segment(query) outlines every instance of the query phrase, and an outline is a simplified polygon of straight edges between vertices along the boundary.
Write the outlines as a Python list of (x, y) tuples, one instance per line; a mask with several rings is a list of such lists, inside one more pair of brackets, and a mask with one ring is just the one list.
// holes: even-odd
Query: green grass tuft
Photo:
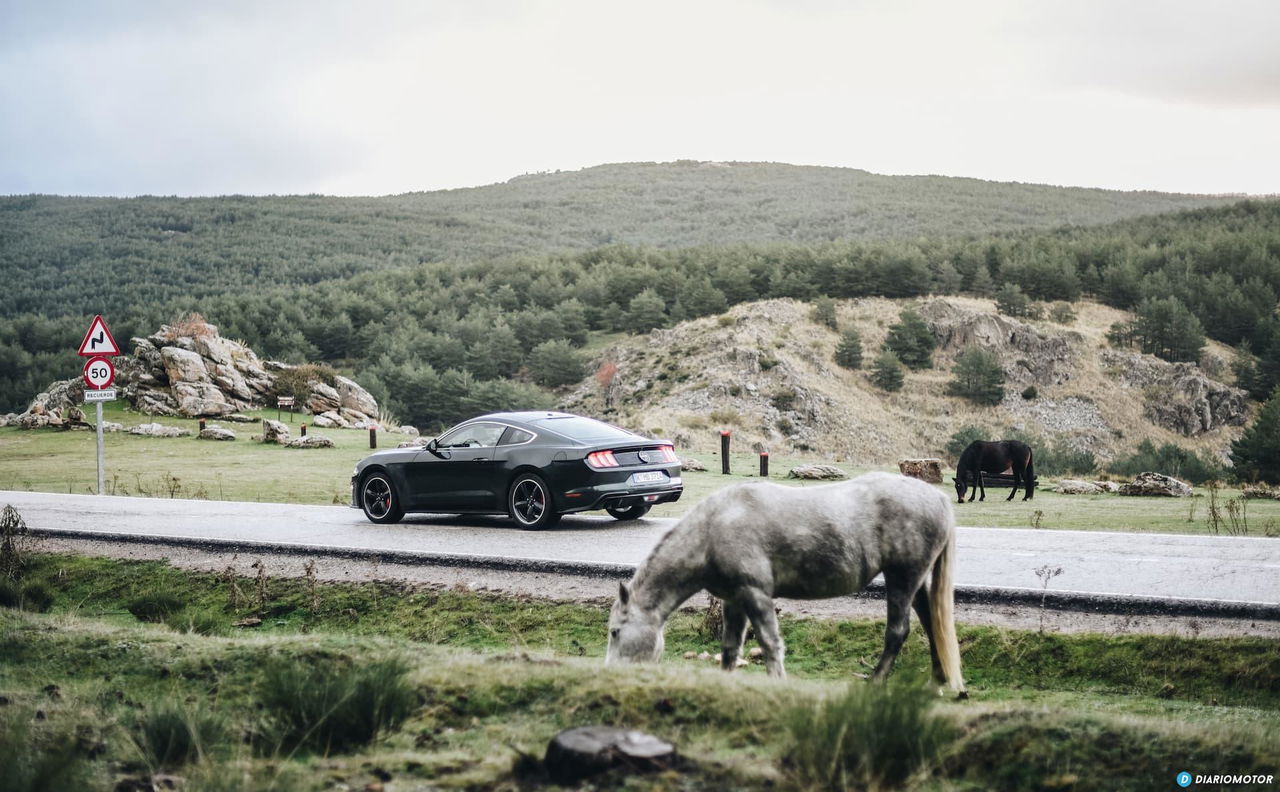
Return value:
[(852, 683), (841, 696), (791, 708), (781, 719), (791, 741), (782, 761), (783, 769), (804, 790), (895, 789), (915, 772), (937, 761), (940, 751), (955, 738), (955, 729), (948, 721), (933, 714), (932, 708), (938, 697), (927, 688), (903, 684), (875, 685)]
[(258, 688), (258, 694), (269, 720), (264, 748), (291, 753), (302, 749), (324, 754), (347, 752), (370, 743), (382, 732), (396, 729), (417, 706), (416, 692), (405, 678), (410, 666), (400, 658), (376, 660), (363, 665), (349, 665), (342, 659), (322, 658), (309, 659), (294, 656), (277, 658), (269, 663)]
[(216, 712), (207, 711), (200, 707), (163, 701), (149, 707), (136, 726), (137, 739), (151, 767), (170, 769), (202, 759), (220, 748), (227, 741), (228, 731), (224, 718)]

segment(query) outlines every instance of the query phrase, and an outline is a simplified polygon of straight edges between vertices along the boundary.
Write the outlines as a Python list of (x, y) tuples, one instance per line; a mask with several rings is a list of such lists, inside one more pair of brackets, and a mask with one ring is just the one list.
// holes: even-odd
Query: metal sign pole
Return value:
[(96, 403), (96, 429), (97, 451), (97, 493), (102, 496), (104, 487), (104, 460), (103, 437), (103, 406), (101, 400)]

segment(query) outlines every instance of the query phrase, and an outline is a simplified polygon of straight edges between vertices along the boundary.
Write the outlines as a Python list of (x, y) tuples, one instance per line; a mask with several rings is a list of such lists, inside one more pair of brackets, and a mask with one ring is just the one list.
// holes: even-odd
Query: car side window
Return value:
[(491, 447), (496, 446), (506, 427), (496, 424), (478, 423), (462, 427), (441, 438), (438, 445), (443, 448), (484, 447)]
[(499, 442), (499, 446), (517, 445), (527, 442), (535, 436), (531, 433), (514, 427), (508, 427), (502, 436)]

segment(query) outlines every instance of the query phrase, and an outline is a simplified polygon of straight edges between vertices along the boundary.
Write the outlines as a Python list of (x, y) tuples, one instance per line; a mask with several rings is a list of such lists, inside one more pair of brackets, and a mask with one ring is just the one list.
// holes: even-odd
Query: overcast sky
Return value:
[(0, 0), (0, 195), (29, 192), (91, 195), (270, 193), (386, 194), (494, 183), (524, 173), (626, 161), (733, 160), (857, 167), (879, 173), (969, 176), (995, 180), (1189, 192), (1280, 194), (1280, 2), (1087, 0), (1052, 1), (650, 0), (264, 1), (68, 2), (61, 0)]

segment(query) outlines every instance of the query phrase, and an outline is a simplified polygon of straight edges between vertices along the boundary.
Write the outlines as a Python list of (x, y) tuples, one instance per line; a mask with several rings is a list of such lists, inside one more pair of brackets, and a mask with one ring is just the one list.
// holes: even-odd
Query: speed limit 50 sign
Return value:
[(97, 390), (109, 387), (114, 382), (115, 370), (111, 360), (106, 357), (93, 357), (86, 362), (83, 371), (83, 378), (87, 387)]

